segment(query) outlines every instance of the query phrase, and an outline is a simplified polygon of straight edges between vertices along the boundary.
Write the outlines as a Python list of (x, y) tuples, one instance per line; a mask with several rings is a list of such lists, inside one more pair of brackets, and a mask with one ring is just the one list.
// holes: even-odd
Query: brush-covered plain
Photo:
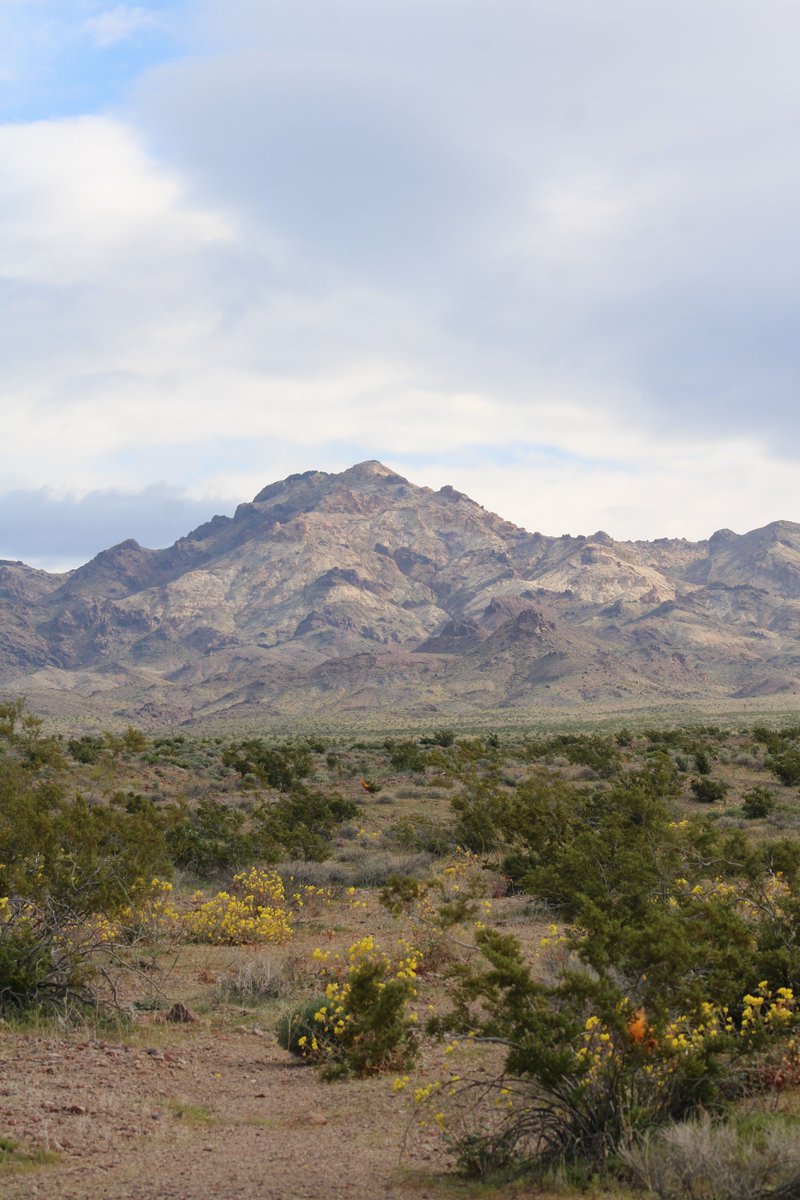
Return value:
[(800, 1183), (800, 727), (630, 727), (594, 732), (499, 730), (472, 737), (446, 727), (356, 743), (345, 735), (291, 737), (123, 733), (53, 735), (20, 699), (0, 704), (0, 1174), (8, 1197), (397, 1196), (609, 1195), (788, 1197)]

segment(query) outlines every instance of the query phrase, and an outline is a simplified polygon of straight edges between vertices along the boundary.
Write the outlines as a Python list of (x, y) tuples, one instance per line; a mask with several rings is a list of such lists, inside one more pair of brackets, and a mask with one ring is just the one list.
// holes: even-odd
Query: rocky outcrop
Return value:
[(790, 705), (800, 689), (800, 526), (783, 520), (742, 535), (721, 529), (706, 541), (617, 542), (605, 531), (581, 538), (530, 533), (487, 511), (454, 488), (421, 488), (373, 460), (336, 475), (312, 470), (269, 485), (229, 517), (214, 517), (165, 550), (149, 550), (130, 540), (104, 551), (76, 571), (58, 577), (16, 563), (0, 562), (0, 685), (5, 693), (23, 692), (40, 708), (74, 714), (79, 695), (85, 714), (150, 723), (220, 719), (261, 721), (306, 715), (332, 720), (367, 714), (377, 719), (434, 712), (461, 716), (592, 703), (631, 704), (781, 697)]

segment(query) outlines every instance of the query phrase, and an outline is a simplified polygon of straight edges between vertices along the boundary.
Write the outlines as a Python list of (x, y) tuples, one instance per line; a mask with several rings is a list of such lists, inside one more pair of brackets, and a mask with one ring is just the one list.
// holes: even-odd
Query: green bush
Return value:
[(674, 829), (668, 797), (676, 791), (676, 774), (667, 756), (659, 755), (645, 770), (620, 776), (608, 790), (584, 792), (541, 770), (533, 773), (493, 810), (501, 841), (508, 847), (502, 868), (520, 887), (559, 907), (567, 918), (575, 918), (588, 901), (603, 908), (617, 904), (635, 909), (643, 895), (648, 894), (670, 870), (677, 874), (681, 854), (679, 833)]
[(5, 912), (0, 928), (0, 1011), (29, 1002), (39, 994), (47, 982), (51, 967), (52, 940), (39, 937), (30, 918)]
[(170, 870), (162, 824), (148, 812), (125, 812), (100, 804), (90, 804), (80, 796), (68, 798), (59, 784), (32, 781), (25, 770), (10, 763), (0, 776), (0, 895), (68, 905), (78, 914), (102, 911), (110, 914), (126, 903), (137, 880)]
[(586, 766), (603, 778), (612, 778), (619, 771), (621, 764), (618, 741), (614, 738), (597, 735), (569, 734), (559, 734), (548, 738), (529, 741), (526, 748), (526, 757), (530, 760), (551, 759), (557, 756), (563, 756), (572, 764)]
[(260, 739), (246, 739), (228, 746), (223, 752), (222, 760), (225, 765), (236, 770), (242, 778), (253, 775), (260, 784), (282, 791), (287, 791), (310, 774), (313, 765), (309, 746), (286, 744), (278, 748), (269, 747)]
[[(184, 801), (168, 811), (169, 824), (166, 833), (166, 844), (173, 864), (202, 876), (243, 865), (250, 856), (250, 845), (244, 830), (246, 819), (244, 813), (213, 798), (203, 798), (192, 808)], [(267, 859), (275, 857), (264, 850), (260, 856)]]
[(43, 904), (7, 898), (0, 906), (0, 1013), (29, 1006), (64, 1002), (68, 1000), (88, 1002), (92, 999), (90, 988), (102, 948), (102, 936), (95, 931), (82, 927), (69, 907), (61, 903), (50, 902)]
[(425, 756), (416, 743), (408, 740), (398, 742), (388, 738), (383, 745), (388, 752), (389, 762), (393, 769), (399, 772), (422, 772), (425, 768)]
[(765, 763), (769, 768), (785, 786), (794, 786), (800, 783), (800, 750), (793, 747), (768, 756)]
[(723, 800), (729, 791), (729, 785), (721, 781), (704, 777), (691, 779), (690, 787), (695, 799), (700, 803), (709, 804)]
[(775, 800), (771, 792), (767, 788), (757, 786), (748, 790), (743, 796), (742, 810), (747, 819), (758, 819), (768, 817), (775, 809)]
[(316, 1037), (320, 1046), (324, 1039), (319, 1023), (315, 1019), (315, 1015), (326, 1003), (325, 995), (316, 997), (299, 1002), (281, 1016), (276, 1026), (276, 1035), (279, 1046), (298, 1057), (309, 1058), (307, 1048)]
[(572, 788), (538, 769), (509, 794), (495, 787), (489, 808), (498, 843), (507, 846), (504, 866), (518, 886), (547, 902), (561, 926), (545, 941), (563, 943), (551, 982), (545, 982), (516, 939), (496, 929), (478, 928), (478, 954), (456, 968), (450, 991), (452, 1009), (429, 1023), (430, 1032), (487, 1040), (504, 1048), (500, 1073), (455, 1077), (431, 1098), (457, 1160), (480, 1174), (513, 1158), (531, 1156), (539, 1165), (578, 1160), (593, 1170), (606, 1164), (633, 1133), (701, 1111), (717, 1111), (738, 1094), (780, 1076), (768, 1062), (784, 1064), (798, 1019), (796, 996), (800, 995), (800, 846), (790, 838), (754, 844), (740, 831), (719, 831), (711, 820), (683, 820), (673, 807), (680, 783), (665, 753), (658, 750), (644, 769), (619, 776), (609, 789)]
[(321, 861), (330, 855), (333, 835), (338, 826), (359, 813), (356, 802), (295, 783), (289, 791), (272, 800), (265, 800), (253, 806), (249, 814), (213, 798), (203, 798), (193, 807), (184, 802), (163, 813), (167, 823), (166, 841), (172, 860), (176, 865), (204, 876), (256, 861), (276, 862), (280, 857)]
[(694, 755), (695, 768), (700, 776), (704, 776), (709, 775), (711, 771), (711, 759), (706, 749), (699, 749)]
[(338, 826), (359, 814), (359, 805), (335, 793), (325, 793), (297, 783), (288, 793), (255, 809), (252, 815), (253, 826), (251, 842), (254, 849), (265, 854), (273, 853), (291, 858), (321, 861), (330, 855), (332, 847), (332, 836)]
[(68, 751), (71, 757), (76, 761), (83, 764), (94, 764), (99, 760), (105, 747), (104, 739), (90, 735), (83, 735), (82, 737), (70, 739), (67, 744)]

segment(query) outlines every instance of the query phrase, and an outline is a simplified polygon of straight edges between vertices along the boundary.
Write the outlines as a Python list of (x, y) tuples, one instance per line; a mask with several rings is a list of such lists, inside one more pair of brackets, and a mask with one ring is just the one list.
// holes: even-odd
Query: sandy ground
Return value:
[(393, 1093), (389, 1078), (326, 1085), (311, 1068), (295, 1062), (269, 1038), (243, 1029), (223, 1032), (187, 1027), (172, 1031), (161, 1045), (145, 1046), (5, 1034), (0, 1041), (0, 1127), (22, 1145), (50, 1147), (57, 1162), (0, 1175), (0, 1194), (8, 1200), (38, 1197), (49, 1200), (86, 1200), (96, 1197), (131, 1200), (311, 1200), (315, 1197), (384, 1200), (441, 1195), (441, 1185), (433, 1176), (426, 1187), (425, 1175), (441, 1169), (441, 1147), (434, 1135), (427, 1146), (417, 1134), (412, 1152), (401, 1154), (410, 1103), (405, 1095)]

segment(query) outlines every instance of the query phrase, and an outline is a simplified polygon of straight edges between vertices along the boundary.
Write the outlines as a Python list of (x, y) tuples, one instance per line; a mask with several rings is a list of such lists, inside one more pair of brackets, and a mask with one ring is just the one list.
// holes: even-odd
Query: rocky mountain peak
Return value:
[(356, 482), (381, 481), (388, 481), (400, 483), (408, 483), (407, 479), (377, 460), (366, 460), (347, 469), (334, 478), (351, 483)]
[(129, 538), (63, 578), (13, 564), (0, 566), (0, 686), (6, 693), (26, 693), (44, 711), (91, 711), (144, 725), (171, 710), (183, 720), (247, 720), (356, 717), (361, 712), (371, 720), (434, 711), (485, 717), (488, 710), (613, 701), (636, 709), (649, 698), (655, 703), (768, 694), (795, 696), (800, 689), (800, 526), (783, 520), (741, 536), (721, 529), (708, 541), (615, 542), (605, 531), (578, 537), (529, 534), (447, 485), (437, 491), (416, 485), (375, 459), (336, 473), (312, 470), (269, 484), (231, 517), (215, 517), (165, 550), (146, 550)]
[(735, 532), (728, 528), (722, 528), (713, 533), (708, 540), (709, 547), (713, 552), (738, 540), (738, 536)]

